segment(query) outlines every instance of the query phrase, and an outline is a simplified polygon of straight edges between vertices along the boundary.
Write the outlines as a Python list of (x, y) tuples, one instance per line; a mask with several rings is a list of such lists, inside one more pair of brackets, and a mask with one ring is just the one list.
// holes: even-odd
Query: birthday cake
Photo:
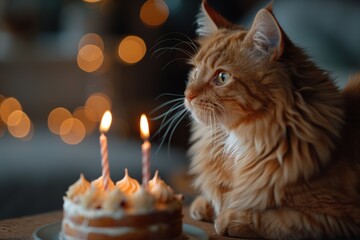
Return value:
[(87, 181), (82, 174), (79, 180), (69, 187), (64, 198), (62, 228), (60, 235), (60, 239), (108, 239), (119, 240), (124, 239), (128, 240), (133, 239), (176, 239), (182, 235), (182, 196), (175, 194), (173, 190), (158, 176), (158, 171), (145, 187), (141, 186), (137, 181), (129, 176), (127, 170), (125, 170), (125, 177), (121, 180), (115, 183), (110, 180), (105, 190), (103, 176), (92, 182)]

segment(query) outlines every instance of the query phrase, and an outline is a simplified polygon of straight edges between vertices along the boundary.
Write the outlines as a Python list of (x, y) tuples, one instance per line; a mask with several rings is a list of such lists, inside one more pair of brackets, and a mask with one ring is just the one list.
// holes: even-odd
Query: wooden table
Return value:
[[(0, 239), (25, 240), (31, 240), (34, 230), (44, 225), (61, 221), (62, 217), (62, 211), (56, 211), (47, 213), (29, 216), (4, 220), (0, 220)], [(204, 230), (209, 235), (209, 239), (213, 240), (229, 240), (235, 238), (223, 237), (217, 235), (214, 229), (213, 224), (204, 222), (199, 222), (194, 220), (189, 217), (189, 212), (186, 206), (183, 211), (184, 217), (183, 222), (200, 228)]]

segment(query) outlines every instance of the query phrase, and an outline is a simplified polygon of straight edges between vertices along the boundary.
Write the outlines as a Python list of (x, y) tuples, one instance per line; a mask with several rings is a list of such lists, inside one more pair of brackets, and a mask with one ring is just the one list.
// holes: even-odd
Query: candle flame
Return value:
[(149, 127), (147, 119), (145, 114), (143, 114), (141, 115), (140, 124), (141, 134), (141, 138), (145, 140), (146, 139), (148, 139), (150, 135), (149, 131)]
[(106, 111), (103, 116), (101, 121), (100, 128), (100, 132), (104, 133), (108, 131), (110, 127), (112, 120), (112, 116), (110, 111)]

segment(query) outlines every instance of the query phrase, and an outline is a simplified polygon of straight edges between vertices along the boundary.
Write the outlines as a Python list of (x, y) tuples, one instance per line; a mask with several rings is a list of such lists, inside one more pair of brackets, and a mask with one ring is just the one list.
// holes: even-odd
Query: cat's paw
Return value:
[(210, 203), (203, 197), (202, 196), (198, 196), (192, 203), (190, 207), (190, 215), (193, 219), (201, 221), (200, 220), (211, 222), (213, 222), (214, 216), (214, 210)]
[(215, 228), (216, 232), (220, 235), (227, 235), (232, 237), (253, 238), (259, 238), (260, 236), (250, 227), (249, 216), (250, 212), (244, 211), (239, 212), (235, 210), (226, 210), (221, 212), (218, 216), (215, 221)]

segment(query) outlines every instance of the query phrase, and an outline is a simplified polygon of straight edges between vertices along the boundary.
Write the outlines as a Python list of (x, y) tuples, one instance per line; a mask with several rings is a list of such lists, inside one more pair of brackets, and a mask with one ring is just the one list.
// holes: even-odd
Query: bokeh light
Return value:
[(111, 110), (111, 101), (109, 98), (109, 97), (102, 93), (94, 93), (86, 100), (85, 107), (89, 108), (90, 109), (94, 112), (96, 118), (96, 122), (100, 122), (103, 115), (107, 110)]
[(20, 110), (16, 110), (11, 113), (8, 118), (7, 121), (8, 130), (11, 135), (17, 138), (24, 138), (28, 136), (30, 132), (31, 128), (31, 122), (27, 114)]
[(67, 119), (61, 124), (60, 131), (60, 136), (63, 141), (68, 144), (74, 145), (79, 143), (84, 139), (86, 132), (84, 124), (78, 119), (76, 118), (72, 118), (72, 117)]
[(84, 124), (85, 130), (87, 135), (93, 132), (96, 126), (96, 115), (94, 111), (90, 108), (85, 106), (81, 106), (81, 107), (76, 108), (74, 112), (73, 113), (73, 117), (79, 120)]
[(32, 122), (30, 120), (30, 128), (29, 132), (26, 136), (21, 138), (21, 140), (26, 141), (27, 141), (31, 140), (34, 134), (34, 126)]
[(78, 49), (79, 50), (83, 47), (87, 45), (93, 45), (97, 46), (102, 50), (104, 50), (104, 44), (103, 40), (98, 34), (94, 33), (87, 33), (81, 38), (79, 42)]
[(11, 113), (17, 110), (22, 110), (21, 103), (20, 105), (19, 101), (12, 97), (10, 97), (3, 100), (0, 106), (0, 116), (2, 120), (5, 124), (7, 124), (7, 120)]
[(16, 126), (22, 121), (22, 118), (24, 113), (20, 110), (16, 110), (12, 112), (7, 119), (7, 125), (11, 127)]
[(78, 53), (77, 60), (77, 61), (79, 68), (86, 72), (93, 72), (100, 68), (100, 67), (103, 63), (104, 57), (103, 53), (99, 46), (91, 44), (89, 44), (82, 47), (81, 48)]
[(144, 56), (146, 52), (146, 47), (145, 43), (140, 37), (136, 36), (126, 36), (120, 43), (118, 49), (118, 54), (121, 60), (125, 62), (125, 63), (132, 64), (139, 62)]
[(159, 26), (164, 23), (167, 19), (169, 15), (169, 10), (167, 4), (162, 0), (147, 0), (142, 6), (140, 12), (140, 18), (143, 22), (145, 24), (151, 27), (155, 27)]
[(114, 56), (110, 56), (108, 53), (104, 52), (103, 53), (103, 61), (101, 65), (96, 71), (97, 74), (100, 75), (107, 73), (111, 68), (112, 67), (112, 63), (113, 59), (111, 58)]
[(60, 135), (60, 129), (63, 122), (68, 119), (72, 117), (72, 115), (67, 109), (62, 107), (58, 107), (58, 108), (53, 109), (48, 116), (48, 126), (51, 132), (57, 135)]

